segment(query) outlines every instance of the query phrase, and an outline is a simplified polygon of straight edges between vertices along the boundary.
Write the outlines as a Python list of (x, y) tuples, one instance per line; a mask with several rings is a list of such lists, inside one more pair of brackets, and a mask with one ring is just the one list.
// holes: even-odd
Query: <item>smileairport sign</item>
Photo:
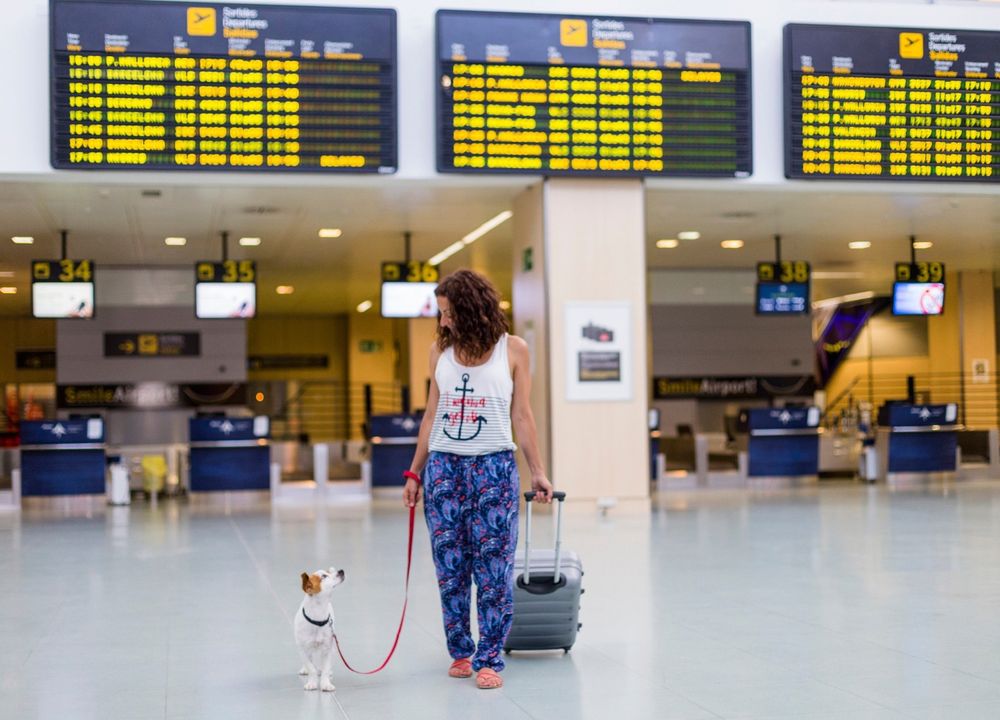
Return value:
[(658, 400), (689, 399), (750, 399), (769, 398), (779, 396), (810, 396), (816, 389), (815, 379), (811, 376), (753, 376), (731, 377), (667, 377), (659, 376), (653, 378), (653, 399)]
[(86, 408), (115, 408), (160, 409), (214, 405), (245, 405), (247, 396), (247, 387), (245, 383), (175, 384), (155, 382), (109, 385), (57, 385), (57, 406), (61, 409)]

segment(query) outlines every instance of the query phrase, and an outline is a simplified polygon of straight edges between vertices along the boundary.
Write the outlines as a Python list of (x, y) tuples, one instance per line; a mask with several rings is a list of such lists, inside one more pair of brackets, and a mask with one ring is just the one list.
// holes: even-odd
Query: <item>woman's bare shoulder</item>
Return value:
[(528, 350), (528, 343), (522, 338), (515, 335), (508, 335), (508, 343), (511, 348), (519, 352), (523, 352)]

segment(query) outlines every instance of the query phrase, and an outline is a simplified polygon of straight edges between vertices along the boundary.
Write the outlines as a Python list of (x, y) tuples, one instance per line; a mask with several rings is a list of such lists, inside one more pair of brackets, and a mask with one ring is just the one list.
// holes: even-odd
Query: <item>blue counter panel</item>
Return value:
[(372, 442), (371, 453), (372, 485), (376, 487), (401, 487), (405, 483), (401, 473), (410, 467), (416, 448), (422, 413), (400, 414), (374, 415), (369, 418), (369, 432), (372, 437), (387, 439), (386, 443)]
[(412, 437), (416, 440), (423, 415), (421, 412), (413, 414), (402, 414), (372, 415), (369, 419), (369, 434), (373, 437)]
[(743, 411), (744, 421), (748, 430), (777, 429), (775, 430), (805, 429), (819, 426), (820, 412), (816, 407), (804, 407), (802, 408), (756, 408)]
[(190, 490), (196, 492), (246, 490), (268, 490), (270, 486), (270, 448), (266, 446), (256, 447), (211, 448), (190, 448)]
[(373, 487), (397, 487), (401, 489), (404, 483), (402, 473), (410, 467), (416, 448), (416, 437), (411, 444), (372, 444), (371, 449), (372, 483)]
[(916, 473), (935, 472), (955, 472), (956, 468), (957, 433), (944, 431), (929, 433), (892, 433), (889, 440), (888, 473), (912, 472)]
[(103, 449), (88, 450), (21, 450), (21, 496), (45, 496), (95, 494), (105, 494), (105, 453)]
[(22, 421), (19, 430), (21, 445), (57, 445), (91, 443), (104, 443), (104, 427), (102, 418), (83, 418), (85, 419), (63, 420), (52, 419), (36, 421)]
[(927, 427), (937, 425), (952, 425), (957, 422), (958, 414), (958, 405), (954, 403), (948, 404), (925, 404), (919, 405), (900, 402), (883, 404), (878, 413), (878, 425), (885, 427)]
[(189, 419), (189, 437), (192, 442), (207, 441), (211, 442), (256, 440), (269, 437), (269, 420), (265, 415), (252, 418), (200, 417)]
[(818, 474), (819, 448), (819, 435), (801, 435), (799, 436), (750, 436), (749, 443), (748, 473), (750, 477), (775, 476), (801, 476)]

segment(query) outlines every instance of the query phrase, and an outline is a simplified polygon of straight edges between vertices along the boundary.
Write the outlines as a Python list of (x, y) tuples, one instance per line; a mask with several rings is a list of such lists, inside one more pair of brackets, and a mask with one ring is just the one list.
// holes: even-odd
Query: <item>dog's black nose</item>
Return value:
[(338, 576), (342, 581), (345, 577), (345, 573), (343, 570), (339, 570), (338, 572)]

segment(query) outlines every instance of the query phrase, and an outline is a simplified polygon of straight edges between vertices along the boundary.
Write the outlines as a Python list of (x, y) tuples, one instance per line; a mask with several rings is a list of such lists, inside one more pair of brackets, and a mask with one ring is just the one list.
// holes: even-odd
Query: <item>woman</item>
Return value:
[[(404, 503), (412, 508), (419, 499), (423, 473), (425, 512), (439, 584), (448, 651), (454, 660), (449, 669), (450, 677), (468, 678), (475, 670), (477, 686), (483, 690), (502, 687), (502, 647), (511, 626), (513, 606), (513, 564), (518, 532), (519, 484), (512, 425), (530, 469), (537, 502), (550, 502), (552, 489), (539, 456), (534, 419), (529, 405), (530, 383), (528, 347), (522, 339), (510, 335), (496, 289), (485, 278), (469, 270), (460, 270), (445, 278), (435, 291), (439, 313), (438, 336), (430, 352), (431, 385), (411, 469), (405, 473)], [(473, 642), (470, 630), (470, 594), (472, 577), (477, 585), (478, 646)]]

